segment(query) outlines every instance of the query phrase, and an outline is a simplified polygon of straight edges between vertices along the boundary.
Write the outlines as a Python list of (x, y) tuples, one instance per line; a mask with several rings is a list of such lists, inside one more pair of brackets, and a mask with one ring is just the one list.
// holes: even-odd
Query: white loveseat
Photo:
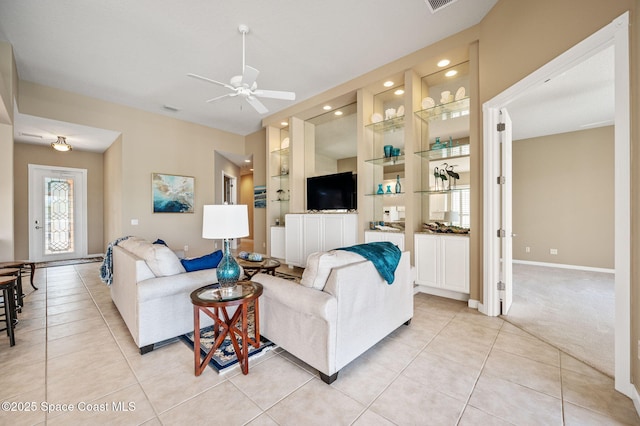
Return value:
[[(186, 272), (176, 254), (165, 246), (156, 244), (134, 237), (121, 242), (113, 248), (113, 281), (110, 287), (111, 297), (125, 322), (141, 354), (151, 351), (156, 343), (194, 331), (193, 307), (189, 295), (194, 290), (205, 285), (217, 282), (216, 269), (207, 269), (190, 272)], [(212, 324), (208, 317), (202, 317), (201, 327)]]
[[(350, 252), (336, 250), (325, 254), (319, 253), (310, 255), (305, 274), (309, 273), (309, 268), (316, 268), (310, 280), (303, 275), (311, 288), (285, 279), (264, 274), (256, 274), (251, 280), (261, 283), (264, 288), (260, 301), (260, 333), (293, 355), (318, 370), (323, 381), (331, 384), (337, 377), (339, 370), (400, 326), (409, 323), (413, 315), (413, 284), (409, 252), (403, 252), (397, 267), (393, 284), (389, 285), (380, 275), (372, 262)], [(314, 265), (313, 256), (322, 264), (321, 256), (338, 256), (339, 260), (329, 258), (324, 267)], [(342, 266), (335, 266), (341, 263), (347, 263)]]

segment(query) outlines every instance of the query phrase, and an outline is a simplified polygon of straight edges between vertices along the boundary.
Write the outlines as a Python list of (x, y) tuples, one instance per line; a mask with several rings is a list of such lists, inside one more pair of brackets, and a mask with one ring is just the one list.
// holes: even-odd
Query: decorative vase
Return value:
[(384, 193), (383, 186), (384, 185), (380, 184), (378, 186), (377, 194), (382, 194)]
[(391, 157), (392, 153), (393, 147), (392, 145), (386, 145), (383, 147), (384, 151), (384, 156), (387, 157)]
[(401, 193), (401, 187), (400, 178), (398, 174), (397, 177), (395, 188), (395, 193)]
[(240, 275), (240, 267), (231, 254), (229, 238), (223, 240), (224, 244), (223, 256), (216, 270), (216, 274), (221, 292), (227, 294), (231, 293), (236, 286)]
[(386, 193), (391, 193), (391, 185), (387, 185)]

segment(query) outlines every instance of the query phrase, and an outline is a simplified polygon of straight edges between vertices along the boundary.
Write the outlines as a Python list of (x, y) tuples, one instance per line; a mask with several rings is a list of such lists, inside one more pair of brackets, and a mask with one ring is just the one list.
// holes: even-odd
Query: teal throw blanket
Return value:
[(389, 242), (374, 242), (339, 248), (338, 250), (350, 251), (360, 255), (372, 262), (382, 277), (386, 280), (388, 284), (392, 284), (395, 278), (394, 275), (402, 254), (399, 248), (395, 245)]

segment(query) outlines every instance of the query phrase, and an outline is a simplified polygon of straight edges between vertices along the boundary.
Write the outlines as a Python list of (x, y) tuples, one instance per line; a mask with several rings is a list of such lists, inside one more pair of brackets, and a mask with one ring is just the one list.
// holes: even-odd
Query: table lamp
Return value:
[(203, 224), (202, 237), (208, 239), (223, 239), (224, 246), (222, 259), (219, 264), (216, 271), (217, 278), (222, 292), (231, 292), (235, 287), (240, 275), (240, 267), (231, 254), (230, 249), (230, 239), (245, 237), (249, 235), (248, 219), (248, 210), (246, 205), (205, 205), (203, 212)]

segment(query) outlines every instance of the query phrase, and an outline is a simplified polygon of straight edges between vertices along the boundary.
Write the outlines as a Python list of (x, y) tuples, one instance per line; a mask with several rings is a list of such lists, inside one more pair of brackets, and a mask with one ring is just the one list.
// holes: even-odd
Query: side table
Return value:
[(238, 263), (243, 269), (246, 275), (249, 280), (255, 275), (260, 272), (263, 272), (275, 276), (275, 271), (281, 264), (278, 260), (271, 258), (266, 257), (261, 261), (252, 261), (241, 259), (240, 258), (236, 259)]
[[(223, 342), (226, 336), (230, 337), (243, 374), (248, 374), (248, 343), (256, 348), (260, 345), (259, 322), (259, 298), (263, 291), (262, 285), (251, 281), (239, 281), (237, 285), (232, 292), (221, 293), (217, 284), (208, 285), (193, 291), (190, 295), (194, 310), (194, 347), (195, 375), (199, 376), (210, 361), (215, 352)], [(215, 341), (213, 346), (202, 361), (200, 354), (200, 311), (212, 318), (214, 322), (214, 331)], [(247, 318), (248, 306), (250, 301), (254, 301), (254, 326), (255, 334), (251, 338), (248, 334), (248, 323)], [(235, 313), (230, 317), (227, 309), (237, 305)], [(236, 323), (241, 319), (242, 321), (241, 330)], [(242, 349), (238, 342), (238, 335), (242, 340)]]

